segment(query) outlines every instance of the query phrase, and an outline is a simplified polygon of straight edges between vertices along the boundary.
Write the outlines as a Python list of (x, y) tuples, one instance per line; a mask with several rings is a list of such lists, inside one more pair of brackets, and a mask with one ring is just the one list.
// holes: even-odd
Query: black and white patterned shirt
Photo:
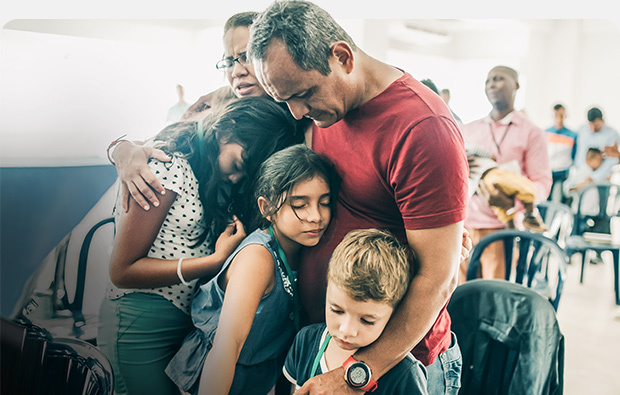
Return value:
[[(194, 244), (197, 237), (204, 231), (207, 226), (203, 218), (203, 207), (199, 197), (198, 182), (187, 160), (173, 155), (172, 161), (166, 163), (155, 160), (149, 161), (149, 166), (160, 182), (165, 188), (176, 193), (177, 195), (148, 254), (148, 257), (170, 260), (177, 260), (181, 258), (190, 258), (210, 255), (213, 251), (209, 248), (212, 238), (211, 232), (200, 246), (193, 248), (188, 247)], [(195, 291), (197, 280), (191, 280), (188, 286), (178, 284), (155, 288), (132, 289), (128, 288), (121, 289), (116, 287), (110, 282), (105, 295), (112, 300), (133, 292), (145, 292), (159, 294), (170, 301), (180, 309), (190, 315), (191, 301)], [(115, 210), (115, 215), (117, 222), (121, 211)], [(122, 203), (118, 199), (116, 204), (119, 208)]]

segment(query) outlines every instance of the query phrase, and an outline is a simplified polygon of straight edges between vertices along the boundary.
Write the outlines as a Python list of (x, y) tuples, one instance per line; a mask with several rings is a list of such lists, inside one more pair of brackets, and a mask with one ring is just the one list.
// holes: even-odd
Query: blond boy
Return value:
[(357, 350), (373, 343), (382, 333), (394, 310), (407, 291), (411, 276), (411, 272), (407, 252), (391, 234), (383, 230), (368, 229), (350, 231), (335, 250), (330, 260), (327, 277), (326, 322), (305, 327), (298, 333), (286, 359), (283, 371), (288, 380), (299, 388), (306, 381), (315, 376), (345, 365), (345, 378), (349, 384), (366, 392), (374, 391), (373, 394), (427, 394), (427, 380), (425, 367), (410, 354), (376, 382), (372, 378), (372, 373), (369, 367), (352, 357)]

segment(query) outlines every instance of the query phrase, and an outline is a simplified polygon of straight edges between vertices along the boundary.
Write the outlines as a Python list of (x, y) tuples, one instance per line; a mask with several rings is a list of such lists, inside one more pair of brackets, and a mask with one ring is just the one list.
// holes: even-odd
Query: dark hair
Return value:
[(420, 82), (432, 90), (436, 93), (439, 94), (439, 93), (438, 89), (434, 83), (431, 79), (424, 79), (420, 81)]
[(587, 111), (587, 119), (589, 122), (593, 122), (597, 119), (603, 119), (603, 115), (600, 109), (595, 107), (594, 107)]
[(254, 192), (255, 201), (262, 196), (270, 202), (266, 213), (257, 217), (258, 226), (265, 228), (271, 224), (265, 217), (276, 213), (282, 206), (291, 190), (299, 183), (317, 176), (322, 177), (330, 187), (330, 201), (332, 212), (334, 211), (339, 183), (339, 178), (332, 163), (325, 157), (314, 152), (303, 144), (297, 144), (275, 153), (264, 162), (259, 169)]
[(231, 29), (238, 27), (247, 27), (251, 26), (254, 20), (259, 13), (251, 11), (238, 13), (232, 16), (225, 22), (224, 29), (224, 33), (228, 32)]
[(302, 1), (276, 1), (258, 16), (250, 28), (250, 40), (247, 51), (250, 58), (261, 61), (265, 58), (267, 50), (273, 39), (279, 39), (285, 44), (294, 62), (304, 71), (316, 70), (326, 76), (330, 73), (329, 59), (331, 55), (331, 46), (338, 41), (346, 41), (353, 50), (357, 49), (355, 43), (342, 27), (338, 25), (328, 13), (313, 3)]
[(599, 148), (595, 147), (589, 147), (586, 153), (586, 159), (590, 159), (596, 156), (601, 155), (602, 155), (602, 151)]
[(564, 108), (565, 107), (561, 104), (559, 103), (555, 105), (554, 104), (553, 110), (556, 111), (557, 111)]
[[(205, 210), (205, 222), (212, 227), (215, 234), (219, 234), (229, 221), (231, 212), (237, 215), (246, 225), (256, 210), (251, 202), (249, 194), (242, 192), (251, 190), (256, 171), (264, 160), (277, 151), (293, 144), (293, 133), (295, 126), (293, 118), (271, 99), (259, 97), (246, 97), (234, 100), (227, 104), (220, 112), (216, 112), (205, 119), (204, 128), (203, 151), (200, 151), (198, 134), (196, 132), (197, 123), (179, 123), (171, 125), (156, 136), (156, 140), (161, 141), (158, 145), (164, 152), (181, 156), (187, 159), (199, 182), (200, 198)], [(219, 171), (220, 143), (236, 143), (243, 147), (245, 177), (244, 181), (235, 186), (229, 193), (223, 193), (225, 189)], [(205, 231), (194, 246), (200, 245), (207, 236)]]

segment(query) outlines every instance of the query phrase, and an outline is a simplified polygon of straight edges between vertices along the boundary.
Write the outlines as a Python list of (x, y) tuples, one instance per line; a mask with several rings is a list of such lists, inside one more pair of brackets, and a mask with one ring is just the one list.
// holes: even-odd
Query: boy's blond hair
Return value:
[(327, 280), (343, 289), (352, 299), (364, 301), (369, 300), (387, 303), (394, 307), (398, 304), (405, 294), (409, 286), (411, 274), (407, 251), (392, 234), (383, 230), (371, 229), (355, 230), (348, 233), (334, 251), (330, 260), (327, 275)]

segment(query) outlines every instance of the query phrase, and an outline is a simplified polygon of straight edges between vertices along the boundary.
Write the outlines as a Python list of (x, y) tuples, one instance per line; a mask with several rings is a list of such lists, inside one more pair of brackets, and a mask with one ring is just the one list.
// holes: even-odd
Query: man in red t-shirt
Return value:
[[(450, 112), (439, 96), (404, 72), (369, 56), (357, 48), (346, 32), (323, 10), (309, 2), (284, 2), (273, 3), (252, 25), (248, 52), (254, 64), (257, 78), (268, 94), (278, 101), (286, 102), (292, 114), (298, 119), (309, 117), (316, 123), (306, 137), (307, 144), (333, 161), (342, 179), (335, 216), (320, 244), (305, 253), (299, 268), (299, 283), (301, 300), (313, 321), (322, 320), (325, 307), (325, 274), (328, 260), (334, 248), (349, 230), (360, 228), (380, 228), (389, 230), (414, 250), (419, 261), (408, 292), (380, 338), (370, 346), (354, 354), (355, 363), (363, 384), (358, 387), (364, 390), (372, 388), (372, 382), (398, 363), (410, 351), (428, 367), (429, 393), (457, 392), (459, 372), (446, 373), (442, 368), (453, 362), (460, 365), (460, 352), (450, 332), (450, 319), (445, 309), (448, 299), (456, 286), (466, 210), (468, 169), (462, 137)], [(307, 382), (298, 393), (356, 393), (352, 379), (345, 377), (342, 366)], [(445, 381), (456, 375), (456, 382)]]

